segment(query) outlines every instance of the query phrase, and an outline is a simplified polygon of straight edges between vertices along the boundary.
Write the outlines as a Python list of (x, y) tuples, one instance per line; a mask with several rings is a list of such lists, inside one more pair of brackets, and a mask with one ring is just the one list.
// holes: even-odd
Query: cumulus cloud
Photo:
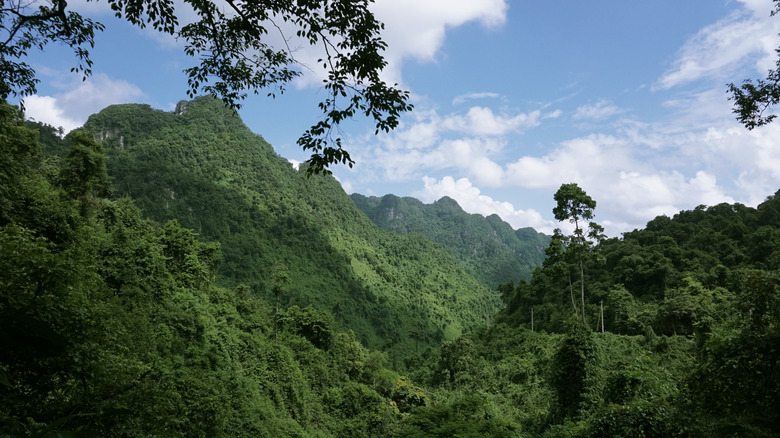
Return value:
[[(384, 54), (388, 64), (381, 77), (389, 83), (403, 84), (402, 72), (404, 62), (411, 60), (422, 62), (434, 61), (444, 42), (448, 30), (474, 21), (486, 29), (497, 28), (505, 22), (508, 5), (506, 0), (377, 0), (370, 7), (375, 16), (386, 26), (380, 35), (388, 45)], [(268, 25), (267, 40), (272, 47), (289, 47), (302, 69), (303, 75), (295, 80), (297, 88), (319, 87), (327, 74), (317, 60), (325, 57), (321, 46), (312, 47), (306, 40), (296, 36), (296, 29), (290, 24), (280, 21)], [(74, 0), (68, 6), (86, 15), (106, 19), (113, 13), (107, 3), (83, 0)], [(184, 42), (170, 35), (160, 33), (150, 28), (139, 30), (148, 37), (157, 41), (161, 47), (180, 48)], [(180, 24), (194, 22), (198, 17), (186, 2), (174, 0), (175, 8)], [(231, 8), (224, 5), (224, 10), (230, 13)]]
[[(371, 136), (364, 140), (371, 145), (365, 148), (351, 147), (358, 162), (374, 167), (376, 177), (393, 181), (409, 180), (426, 169), (454, 168), (467, 171), (468, 175), (480, 184), (491, 186), (499, 185), (503, 177), (503, 168), (493, 159), (504, 154), (509, 134), (520, 134), (526, 130), (538, 126), (544, 117), (539, 110), (518, 113), (496, 112), (487, 107), (473, 106), (466, 111), (442, 115), (434, 109), (417, 109), (406, 117), (396, 130), (379, 138)], [(556, 113), (550, 113), (547, 118), (555, 117)]]
[(477, 22), (487, 28), (494, 28), (504, 23), (508, 6), (506, 0), (377, 0), (371, 8), (377, 18), (385, 24), (385, 29), (382, 35), (388, 46), (386, 56), (389, 63), (386, 73), (387, 79), (392, 83), (402, 83), (401, 72), (403, 62), (408, 58), (421, 62), (429, 62), (434, 60), (437, 53), (443, 44), (447, 29), (457, 27), (469, 22)]
[(657, 215), (672, 215), (681, 209), (694, 207), (701, 204), (712, 205), (723, 202), (734, 202), (733, 198), (725, 193), (712, 173), (702, 170), (695, 170), (697, 163), (693, 163), (693, 176), (687, 176), (679, 165), (665, 166), (663, 158), (655, 157), (648, 161), (636, 150), (635, 145), (625, 138), (596, 134), (563, 142), (559, 147), (540, 157), (525, 156), (506, 166), (504, 186), (509, 186), (540, 189), (547, 188), (552, 194), (561, 183), (576, 182), (600, 203), (596, 214), (611, 218), (606, 230), (612, 235), (643, 225)]
[(470, 108), (465, 115), (450, 115), (441, 122), (445, 130), (462, 132), (470, 135), (479, 136), (501, 136), (513, 131), (517, 131), (538, 126), (541, 113), (537, 110), (527, 113), (522, 113), (514, 115), (494, 113), (492, 109), (485, 107), (475, 106)]
[(25, 115), (28, 120), (36, 121), (56, 127), (62, 127), (64, 132), (68, 132), (82, 125), (83, 123), (66, 116), (64, 111), (57, 106), (57, 102), (55, 98), (48, 96), (31, 95), (24, 99), (25, 111)]
[[(513, 132), (502, 129), (484, 130), (495, 135), (476, 136), (467, 134), (471, 130), (455, 128), (469, 125), (466, 114), (442, 116), (433, 111), (402, 128), (398, 137), (388, 136), (384, 141), (390, 145), (400, 137), (413, 142), (413, 132), (425, 132), (425, 146), (403, 150), (374, 145), (372, 158), (359, 161), (375, 166), (373, 174), (381, 178), (398, 181), (410, 181), (422, 174), (446, 173), (460, 178), (424, 179), (425, 188), (417, 194), (429, 199), (446, 195), (458, 200), (468, 212), (485, 214), (496, 213), (512, 224), (520, 223), (500, 201), (485, 198), (474, 185), (549, 192), (550, 198), (561, 183), (576, 182), (598, 201), (597, 219), (603, 218), (608, 234), (613, 235), (639, 227), (658, 215), (672, 215), (681, 210), (697, 206), (739, 201), (754, 204), (780, 186), (780, 126), (771, 125), (760, 130), (746, 131), (722, 114), (706, 123), (707, 117), (681, 105), (666, 121), (650, 123), (623, 121), (613, 134), (595, 133), (559, 142), (548, 150), (535, 154), (519, 150), (518, 158), (507, 160), (508, 143), (518, 141)], [(687, 103), (694, 106), (701, 104), (702, 99), (694, 99)], [(699, 117), (699, 125), (687, 120)], [(739, 190), (739, 199), (732, 194)]]
[[(431, 202), (445, 195), (457, 200), (466, 211), (488, 215), (495, 213), (514, 226), (531, 226), (549, 232), (559, 224), (544, 220), (552, 216), (549, 211), (522, 210), (484, 194), (479, 188), (507, 188), (517, 192), (549, 193), (549, 200), (562, 183), (576, 182), (597, 201), (596, 218), (612, 236), (643, 226), (657, 215), (673, 215), (682, 209), (725, 202), (755, 205), (780, 187), (780, 123), (748, 131), (735, 122), (725, 92), (726, 74), (746, 68), (764, 70), (774, 65), (780, 20), (768, 17), (774, 3), (770, 0), (741, 0), (742, 9), (703, 29), (680, 49), (672, 66), (656, 83), (652, 94), (662, 102), (651, 117), (614, 117), (631, 111), (605, 99), (575, 105), (572, 120), (599, 121), (615, 118), (615, 122), (582, 136), (547, 139), (550, 129), (534, 129), (563, 114), (559, 109), (547, 113), (546, 107), (523, 113), (507, 111), (507, 102), (479, 101), (480, 105), (447, 114), (432, 109), (415, 108), (416, 114), (406, 115), (397, 131), (371, 142), (370, 148), (352, 148), (364, 156), (357, 158), (365, 172), (359, 177), (405, 182), (422, 180), (423, 187), (416, 195)], [(495, 99), (498, 95), (491, 93), (470, 93), (452, 98), (455, 106), (476, 99)], [(527, 134), (532, 128), (543, 135), (535, 139)], [(681, 87), (698, 80), (695, 91)], [(669, 90), (679, 86), (684, 92)]]
[(35, 95), (25, 98), (26, 116), (31, 119), (57, 127), (62, 126), (66, 132), (76, 128), (84, 124), (89, 116), (112, 104), (127, 103), (144, 97), (143, 92), (137, 87), (123, 80), (116, 80), (102, 74), (96, 74), (84, 81), (80, 81), (68, 91), (54, 96), (43, 96)]
[(776, 55), (775, 50), (780, 44), (780, 22), (769, 15), (774, 3), (770, 0), (742, 0), (745, 9), (731, 14), (726, 18), (702, 29), (681, 48), (672, 66), (658, 81), (654, 88), (666, 89), (708, 77), (724, 77), (733, 71), (748, 59), (754, 59), (754, 68), (762, 74), (773, 67)]
[(461, 178), (457, 180), (450, 176), (446, 176), (440, 179), (425, 176), (423, 179), (424, 189), (414, 194), (425, 202), (433, 202), (445, 196), (455, 199), (462, 208), (469, 213), (487, 216), (495, 214), (514, 228), (532, 227), (538, 231), (549, 234), (558, 226), (556, 222), (545, 220), (540, 213), (532, 209), (526, 210), (516, 209), (511, 203), (498, 201), (480, 193), (480, 189), (474, 186), (468, 178)]
[[(397, 83), (403, 85), (402, 71), (404, 62), (411, 60), (418, 62), (434, 62), (444, 42), (447, 30), (472, 22), (478, 23), (486, 29), (496, 28), (504, 23), (508, 6), (506, 0), (377, 0), (371, 6), (372, 13), (386, 26), (380, 35), (388, 46), (384, 54), (388, 64), (382, 73), (382, 79), (391, 84)], [(288, 44), (294, 49), (294, 55), (305, 68), (304, 75), (296, 80), (296, 86), (301, 87), (320, 86), (325, 75), (316, 60), (323, 57), (320, 47), (311, 47), (304, 41), (298, 42), (294, 32), (284, 28), (285, 23), (279, 23), (283, 30)], [(286, 42), (279, 38), (278, 43)]]

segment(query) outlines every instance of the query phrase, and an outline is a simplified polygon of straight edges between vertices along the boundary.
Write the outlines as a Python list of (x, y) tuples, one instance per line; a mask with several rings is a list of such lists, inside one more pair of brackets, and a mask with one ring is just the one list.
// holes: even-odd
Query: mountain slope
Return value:
[(431, 204), (425, 204), (415, 198), (386, 195), (382, 197), (367, 197), (357, 193), (350, 195), (357, 207), (367, 214), (375, 224), (384, 229), (398, 233), (419, 233), (448, 249), (467, 272), (492, 289), (501, 283), (513, 280), (528, 279), (535, 267), (540, 265), (544, 258), (544, 249), (548, 246), (550, 238), (530, 228), (515, 230), (496, 215), (486, 217), (476, 214), (469, 214), (462, 210), (455, 200), (445, 197)]
[[(74, 130), (63, 139), (54, 136), (48, 146), (35, 140), (39, 133), (25, 127), (13, 107), (0, 102), (0, 341), (0, 436), (157, 437), (344, 437), (391, 436), (409, 410), (428, 401), (425, 393), (406, 378), (383, 367), (385, 355), (379, 351), (369, 354), (352, 333), (334, 331), (331, 315), (313, 308), (292, 307), (280, 312), (264, 301), (251, 296), (246, 287), (227, 289), (213, 284), (220, 254), (218, 243), (204, 243), (174, 220), (159, 226), (146, 219), (130, 198), (106, 199), (107, 174), (101, 146), (86, 131)], [(62, 156), (46, 155), (45, 151), (66, 151)]]
[(244, 282), (257, 294), (273, 302), (274, 282), (270, 267), (280, 260), (288, 267), (290, 279), (279, 299), (282, 305), (310, 305), (332, 312), (341, 327), (354, 330), (362, 343), (373, 348), (382, 347), (397, 353), (417, 349), (419, 344), (434, 345), (479, 325), (487, 313), (497, 310), (499, 297), (461, 270), (451, 254), (419, 235), (399, 236), (380, 230), (361, 213), (333, 178), (318, 176), (308, 178), (275, 152), (267, 142), (247, 129), (238, 116), (213, 99), (203, 98), (180, 103), (174, 113), (159, 112), (145, 105), (114, 105), (91, 117), (85, 127), (101, 138), (109, 158), (108, 168), (120, 196), (131, 196), (148, 217), (161, 222), (173, 219), (201, 234), (203, 239), (220, 241), (224, 258), (219, 270), (219, 281), (229, 287)]

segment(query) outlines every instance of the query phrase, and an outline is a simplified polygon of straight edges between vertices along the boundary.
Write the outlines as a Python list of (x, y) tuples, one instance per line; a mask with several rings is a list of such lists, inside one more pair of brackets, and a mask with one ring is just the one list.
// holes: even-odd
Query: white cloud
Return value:
[(446, 176), (439, 180), (427, 176), (423, 178), (424, 189), (414, 194), (425, 202), (433, 202), (445, 196), (455, 199), (462, 208), (469, 213), (487, 216), (495, 214), (514, 228), (532, 227), (538, 231), (551, 235), (553, 231), (558, 225), (556, 222), (545, 220), (540, 213), (532, 209), (526, 210), (517, 210), (511, 203), (497, 201), (486, 195), (482, 195), (480, 189), (476, 187), (466, 178), (455, 179), (450, 176)]
[(68, 132), (84, 124), (72, 119), (66, 116), (63, 110), (57, 106), (57, 102), (55, 98), (48, 96), (31, 95), (24, 99), (25, 111), (25, 117), (29, 120), (45, 123), (55, 127), (62, 127), (64, 132)]
[(470, 93), (458, 96), (453, 99), (452, 104), (455, 105), (459, 105), (469, 100), (486, 99), (493, 99), (501, 97), (498, 93), (488, 92), (480, 92), (478, 93)]
[[(452, 180), (428, 181), (423, 194), (449, 194), (445, 189), (471, 193), (472, 204), (463, 201), (463, 208), (473, 213), (484, 213), (472, 183), (479, 186), (549, 191), (550, 199), (561, 183), (576, 182), (598, 201), (597, 220), (602, 220), (611, 236), (643, 225), (660, 214), (673, 215), (681, 209), (734, 201), (755, 205), (780, 187), (780, 123), (749, 131), (745, 130), (732, 119), (727, 102), (715, 90), (695, 94), (667, 105), (669, 109), (664, 119), (652, 122), (620, 119), (611, 133), (595, 133), (559, 142), (546, 151), (535, 153), (523, 148), (519, 130), (509, 121), (526, 120), (537, 124), (545, 118), (536, 111), (533, 117), (495, 113), (486, 107), (474, 107), (465, 113), (442, 115), (432, 109), (407, 118), (400, 130), (374, 142), (369, 154), (358, 159), (362, 167), (368, 165), (373, 178), (395, 181), (411, 181), (423, 175), (446, 174), (457, 176)], [(398, 142), (416, 143), (417, 147), (399, 146)]]
[(538, 126), (541, 112), (537, 110), (527, 113), (521, 113), (516, 115), (500, 114), (495, 114), (490, 108), (474, 106), (464, 115), (450, 115), (442, 121), (443, 128), (451, 131), (462, 132), (470, 135), (479, 136), (501, 136), (513, 131), (517, 131)]
[[(647, 161), (634, 144), (624, 138), (601, 135), (592, 135), (564, 142), (556, 149), (541, 157), (525, 156), (506, 166), (504, 187), (537, 188), (547, 188), (553, 193), (562, 183), (576, 182), (598, 202), (597, 216), (610, 218), (607, 230), (611, 236), (642, 225), (659, 214), (672, 215), (683, 208), (692, 208), (699, 204), (712, 205), (722, 202), (734, 202), (733, 198), (725, 193), (712, 173), (702, 170), (694, 170), (693, 177), (686, 177), (678, 163), (672, 163), (670, 170), (664, 167), (664, 159), (653, 156)], [(680, 158), (676, 151), (671, 151), (672, 157)], [(694, 169), (699, 163), (691, 163)]]
[(377, 0), (372, 7), (372, 11), (376, 14), (377, 18), (385, 24), (385, 29), (382, 35), (388, 45), (387, 58), (389, 62), (387, 74), (389, 81), (401, 83), (401, 70), (404, 60), (413, 59), (419, 62), (428, 62), (433, 60), (443, 43), (447, 29), (460, 26), (466, 23), (475, 21), (488, 28), (497, 27), (504, 23), (508, 6), (505, 0)]
[(600, 100), (596, 103), (591, 105), (588, 104), (579, 106), (575, 111), (572, 117), (576, 120), (587, 120), (600, 121), (622, 113), (625, 111), (606, 100)]
[(688, 83), (703, 78), (725, 78), (747, 59), (754, 59), (754, 68), (762, 74), (774, 66), (775, 50), (780, 44), (780, 21), (770, 15), (773, 5), (771, 0), (746, 0), (741, 2), (749, 9), (735, 12), (726, 18), (702, 29), (681, 48), (673, 65), (658, 81), (654, 88), (666, 89)]
[[(504, 176), (503, 168), (493, 159), (505, 153), (507, 135), (521, 133), (526, 129), (538, 126), (543, 116), (539, 110), (522, 113), (496, 113), (488, 107), (474, 106), (464, 113), (453, 113), (442, 116), (435, 110), (417, 109), (403, 119), (399, 127), (389, 134), (378, 137), (372, 135), (364, 138), (371, 145), (363, 148), (350, 146), (357, 161), (364, 167), (368, 165), (374, 167), (373, 177), (391, 181), (413, 180), (418, 173), (426, 169), (454, 168), (467, 171), (468, 175), (480, 184), (491, 186), (499, 185)], [(554, 112), (546, 116), (550, 119), (558, 114)]]
[(525, 155), (506, 166), (506, 185), (534, 188), (549, 188), (556, 187), (565, 182), (579, 182), (595, 176), (602, 177), (605, 173), (618, 171), (631, 167), (634, 163), (630, 155), (630, 148), (625, 141), (616, 137), (600, 134), (595, 134), (585, 137), (572, 139), (565, 142), (545, 155), (540, 157)]
[(66, 132), (76, 128), (84, 124), (89, 116), (112, 104), (126, 103), (141, 99), (144, 95), (140, 89), (125, 81), (112, 79), (102, 74), (96, 74), (83, 81), (78, 80), (77, 84), (69, 91), (53, 96), (30, 96), (25, 99), (26, 117), (57, 127), (62, 126)]
[[(382, 79), (391, 84), (403, 84), (402, 72), (404, 62), (410, 59), (419, 62), (430, 62), (434, 61), (444, 42), (447, 30), (475, 21), (488, 30), (498, 27), (505, 22), (508, 5), (506, 0), (378, 0), (370, 5), (370, 9), (385, 26), (380, 35), (387, 44), (384, 56), (388, 64), (381, 75)], [(297, 88), (320, 87), (327, 74), (317, 60), (326, 56), (321, 45), (311, 46), (307, 40), (296, 36), (297, 29), (291, 23), (280, 21), (268, 24), (267, 42), (273, 47), (289, 47), (297, 62), (302, 68), (303, 75), (293, 80)], [(94, 16), (105, 21), (113, 13), (105, 2), (74, 0), (69, 6), (87, 16)], [(180, 48), (184, 45), (182, 40), (147, 27), (138, 31), (156, 41), (161, 48)], [(198, 17), (188, 3), (181, 0), (174, 0), (175, 9), (180, 26), (196, 21)], [(230, 15), (231, 9), (226, 3), (217, 1), (219, 7)], [(490, 93), (476, 93), (488, 98)]]
[[(402, 73), (404, 61), (411, 60), (419, 62), (430, 62), (434, 61), (445, 40), (447, 30), (472, 22), (476, 22), (489, 29), (497, 27), (504, 23), (508, 6), (506, 0), (378, 0), (369, 7), (377, 19), (386, 26), (380, 35), (387, 44), (387, 48), (383, 54), (387, 64), (380, 77), (390, 84), (404, 84)], [(276, 23), (281, 27), (282, 34), (273, 31), (269, 35), (271, 44), (278, 47), (285, 43), (290, 46), (296, 59), (304, 68), (303, 75), (295, 80), (295, 84), (298, 88), (319, 87), (327, 76), (321, 64), (316, 60), (324, 57), (321, 47), (311, 47), (306, 40), (295, 37), (295, 29), (284, 23)]]
[[(467, 212), (486, 214), (496, 213), (515, 227), (529, 225), (548, 232), (557, 225), (542, 218), (551, 216), (549, 211), (517, 210), (510, 204), (485, 196), (477, 187), (497, 187), (548, 193), (550, 200), (561, 183), (576, 182), (597, 201), (596, 218), (612, 236), (642, 226), (658, 215), (673, 215), (682, 209), (725, 202), (755, 205), (780, 188), (780, 122), (749, 132), (735, 122), (724, 88), (726, 74), (746, 67), (760, 68), (760, 63), (776, 57), (780, 19), (769, 17), (772, 0), (742, 0), (745, 9), (703, 29), (680, 50), (673, 67), (657, 82), (654, 97), (666, 100), (649, 119), (621, 118), (610, 126), (576, 138), (546, 140), (549, 130), (539, 129), (541, 137), (532, 139), (520, 134), (562, 114), (561, 110), (546, 112), (545, 106), (527, 113), (507, 113), (505, 101), (499, 110), (488, 102), (446, 115), (430, 109), (406, 116), (399, 130), (372, 143), (371, 150), (358, 160), (371, 178), (399, 181), (423, 180), (423, 187), (416, 195), (431, 201), (446, 195), (456, 199)], [(571, 119), (584, 121), (603, 120), (631, 111), (605, 99), (578, 106)], [(452, 104), (463, 104), (471, 99), (495, 98), (493, 94), (473, 93), (455, 97)], [(665, 89), (698, 81), (696, 90), (682, 88), (672, 97)]]

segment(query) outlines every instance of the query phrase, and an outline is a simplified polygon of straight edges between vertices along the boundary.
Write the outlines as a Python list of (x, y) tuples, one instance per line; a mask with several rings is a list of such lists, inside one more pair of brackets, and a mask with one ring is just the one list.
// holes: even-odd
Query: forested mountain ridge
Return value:
[(369, 197), (356, 193), (350, 196), (358, 207), (379, 227), (401, 234), (410, 233), (419, 233), (450, 250), (467, 272), (494, 290), (499, 283), (529, 279), (534, 269), (543, 262), (550, 237), (529, 228), (514, 230), (496, 215), (485, 216), (465, 213), (453, 198), (445, 197), (431, 204), (425, 204), (416, 198), (387, 195), (380, 197)]
[[(528, 281), (502, 283), (499, 289), (506, 306), (487, 326), (478, 320), (473, 330), (432, 347), (425, 323), (425, 312), (452, 278), (472, 279), (455, 267), (453, 256), (416, 233), (398, 235), (375, 228), (330, 178), (294, 180), (299, 173), (273, 154), (254, 154), (231, 142), (242, 130), (212, 128), (233, 123), (222, 107), (196, 101), (178, 114), (156, 112), (145, 106), (116, 106), (98, 115), (120, 127), (97, 131), (113, 151), (107, 159), (93, 133), (77, 129), (61, 140), (52, 129), (22, 122), (17, 109), (0, 105), (0, 342), (0, 436), (141, 436), (452, 437), (774, 437), (780, 432), (780, 191), (755, 208), (737, 204), (702, 207), (650, 221), (646, 227), (609, 240), (595, 233), (576, 238), (555, 234), (546, 250), (547, 258)], [(235, 233), (246, 226), (265, 237), (240, 248), (253, 248), (258, 241), (270, 264), (257, 274), (259, 294), (229, 275), (217, 280), (221, 269), (228, 269), (224, 243), (203, 241), (206, 230)], [(373, 314), (347, 318), (362, 301), (397, 314), (403, 309), (414, 315), (390, 329), (409, 336), (404, 345), (381, 345), (403, 360), (408, 378), (384, 367), (386, 354), (361, 345), (361, 321), (372, 322)], [(274, 203), (250, 188), (240, 194), (255, 200), (241, 217), (231, 181), (212, 178), (240, 168), (250, 187), (258, 180), (246, 162), (268, 175), (277, 172), (287, 184), (262, 186), (280, 199)], [(368, 293), (357, 298), (327, 286), (343, 279), (374, 279), (372, 293), (416, 281), (422, 293), (373, 304)], [(151, 211), (185, 213), (181, 217), (201, 227), (201, 237), (175, 220), (153, 221), (128, 197), (117, 197), (105, 165), (126, 165), (124, 182)], [(338, 300), (342, 330), (357, 322), (357, 332), (340, 331), (329, 313), (306, 305), (312, 283), (321, 278), (317, 292)], [(312, 254), (345, 277), (322, 271), (305, 258), (277, 257), (295, 251)], [(190, 199), (222, 188), (217, 213)], [(156, 131), (123, 129), (121, 123), (139, 124), (147, 117), (156, 119)], [(134, 165), (167, 183), (159, 188), (133, 173)], [(433, 288), (418, 267), (435, 269), (443, 289)], [(227, 152), (210, 147), (209, 132), (217, 132)], [(176, 145), (172, 137), (184, 133), (195, 140)], [(178, 170), (170, 156), (193, 161)], [(582, 205), (594, 210), (596, 203), (581, 192)], [(263, 168), (261, 156), (283, 165)], [(237, 147), (245, 158), (226, 161)], [(438, 310), (458, 312), (454, 301)], [(262, 226), (252, 225), (252, 215), (265, 219)], [(298, 192), (304, 203), (287, 199)], [(144, 153), (159, 161), (143, 161)]]
[(116, 188), (115, 196), (131, 196), (145, 215), (161, 223), (175, 219), (207, 240), (220, 241), (223, 255), (217, 280), (228, 287), (246, 283), (254, 293), (270, 301), (276, 300), (272, 267), (277, 262), (287, 267), (289, 281), (278, 296), (281, 307), (311, 305), (332, 313), (340, 327), (352, 329), (364, 345), (395, 351), (408, 351), (450, 339), (484, 322), (488, 314), (498, 309), (498, 296), (461, 270), (451, 254), (419, 235), (398, 235), (381, 231), (356, 207), (333, 177), (307, 176), (275, 153), (269, 144), (244, 126), (239, 117), (216, 99), (200, 98), (190, 102), (181, 102), (173, 113), (156, 111), (145, 105), (114, 105), (90, 117), (84, 127), (97, 135), (108, 155), (107, 167)]
[[(383, 367), (387, 356), (377, 351), (370, 353), (348, 332), (334, 330), (332, 316), (315, 308), (294, 306), (280, 310), (253, 296), (245, 285), (226, 289), (214, 283), (221, 258), (220, 244), (199, 241), (194, 232), (172, 220), (160, 225), (147, 219), (130, 198), (110, 199), (111, 187), (102, 148), (91, 133), (77, 129), (62, 139), (44, 136), (45, 146), (36, 141), (39, 133), (26, 127), (19, 110), (0, 103), (0, 410), (0, 437), (151, 437), (356, 437), (393, 435), (404, 415), (428, 401), (426, 395), (406, 378)], [(44, 153), (61, 149), (67, 152), (61, 157)]]

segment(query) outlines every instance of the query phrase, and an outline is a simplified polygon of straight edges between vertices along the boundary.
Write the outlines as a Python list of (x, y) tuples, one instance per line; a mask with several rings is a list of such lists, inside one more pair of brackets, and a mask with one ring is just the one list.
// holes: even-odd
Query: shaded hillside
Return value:
[(63, 157), (44, 156), (35, 132), (25, 128), (11, 106), (0, 102), (0, 342), (0, 437), (341, 437), (391, 436), (407, 411), (427, 401), (424, 393), (403, 377), (383, 367), (384, 353), (368, 353), (352, 333), (335, 331), (330, 315), (313, 308), (292, 306), (279, 312), (262, 300), (251, 296), (246, 287), (227, 289), (213, 284), (220, 255), (219, 243), (204, 243), (174, 220), (159, 226), (147, 220), (131, 199), (107, 199), (108, 177), (102, 150), (89, 133), (74, 130), (61, 142)]
[(225, 285), (247, 284), (255, 294), (273, 300), (272, 264), (281, 261), (289, 268), (289, 281), (279, 298), (282, 306), (311, 304), (332, 313), (341, 327), (352, 329), (366, 346), (405, 351), (437, 343), (481, 324), (487, 313), (498, 309), (498, 296), (465, 273), (450, 254), (419, 235), (398, 236), (381, 231), (362, 214), (333, 178), (320, 176), (309, 178), (275, 153), (268, 143), (248, 130), (238, 116), (210, 97), (178, 104), (175, 114), (154, 110), (145, 105), (114, 105), (91, 117), (85, 127), (99, 136), (109, 157), (108, 168), (119, 196), (131, 196), (146, 215), (160, 222), (175, 219), (208, 240), (220, 241), (223, 255), (218, 281)]
[(441, 245), (452, 253), (467, 272), (494, 290), (499, 283), (530, 278), (533, 269), (541, 264), (545, 255), (544, 251), (551, 238), (530, 228), (515, 230), (496, 215), (486, 217), (476, 214), (469, 214), (462, 210), (455, 200), (445, 197), (431, 204), (425, 204), (415, 198), (386, 195), (382, 197), (368, 197), (355, 193), (350, 196), (357, 206), (376, 224), (381, 228), (401, 234), (418, 233)]

